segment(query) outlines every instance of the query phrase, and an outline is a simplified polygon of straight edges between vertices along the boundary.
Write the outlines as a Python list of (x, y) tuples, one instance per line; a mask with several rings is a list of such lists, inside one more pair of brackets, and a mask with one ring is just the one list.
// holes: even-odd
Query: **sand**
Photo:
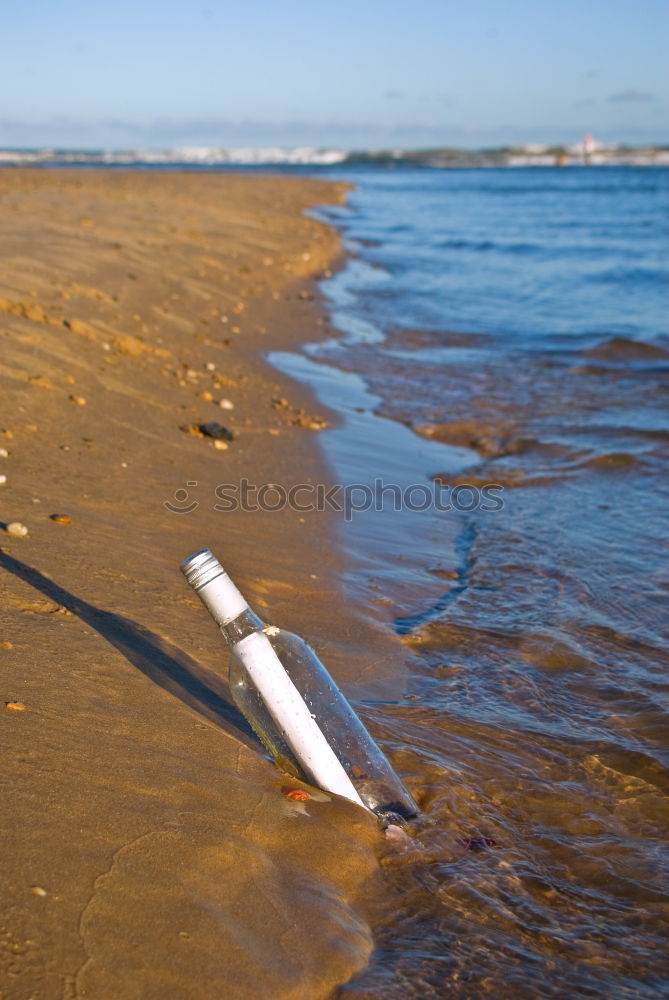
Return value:
[[(3, 170), (0, 176), (0, 445), (9, 455), (0, 459), (0, 522), (25, 524), (26, 538), (0, 533), (0, 734), (3, 758), (0, 921), (0, 996), (5, 1000), (67, 998), (324, 998), (366, 963), (373, 944), (361, 900), (375, 891), (380, 835), (374, 819), (351, 804), (321, 796), (302, 803), (285, 798), (286, 777), (272, 765), (229, 702), (224, 643), (177, 569), (182, 559), (205, 545), (214, 550), (260, 615), (301, 633), (315, 645), (345, 688), (357, 690), (393, 652), (381, 632), (344, 606), (333, 518), (320, 513), (217, 511), (215, 491), (219, 484), (329, 482), (317, 429), (337, 418), (263, 362), (261, 352), (323, 337), (326, 322), (312, 282), (341, 255), (336, 233), (301, 213), (310, 205), (344, 199), (344, 186), (312, 180), (226, 174)], [(235, 434), (225, 450), (192, 429), (215, 420)]]

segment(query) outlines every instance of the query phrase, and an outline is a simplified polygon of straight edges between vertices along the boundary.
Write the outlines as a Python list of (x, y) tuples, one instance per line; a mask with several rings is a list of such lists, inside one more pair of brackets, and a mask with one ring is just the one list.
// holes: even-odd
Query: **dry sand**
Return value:
[[(0, 736), (2, 747), (2, 835), (0, 841), (0, 996), (5, 1000), (264, 997), (319, 1000), (366, 963), (372, 943), (360, 898), (374, 891), (380, 835), (373, 819), (352, 805), (323, 797), (295, 803), (281, 794), (287, 780), (266, 758), (228, 701), (224, 643), (178, 571), (179, 561), (205, 544), (214, 549), (260, 614), (304, 635), (322, 652), (336, 677), (350, 690), (394, 656), (392, 642), (343, 605), (332, 519), (322, 514), (216, 512), (214, 490), (219, 483), (329, 481), (310, 416), (336, 419), (262, 361), (259, 352), (318, 338), (325, 322), (311, 282), (339, 257), (336, 233), (301, 214), (307, 206), (344, 198), (344, 186), (304, 179), (199, 174), (4, 170), (0, 175), (0, 446), (10, 454), (0, 458), (0, 521), (26, 524), (27, 538), (0, 533)], [(236, 434), (226, 451), (181, 428), (217, 419)], [(199, 505), (193, 513), (172, 514), (163, 504), (184, 488)]]

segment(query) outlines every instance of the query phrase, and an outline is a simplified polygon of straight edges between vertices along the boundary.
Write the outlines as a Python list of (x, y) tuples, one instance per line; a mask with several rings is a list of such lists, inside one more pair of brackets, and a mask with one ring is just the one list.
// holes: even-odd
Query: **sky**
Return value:
[(333, 148), (413, 148), (449, 145), (470, 148), (550, 142), (573, 143), (587, 131), (603, 142), (669, 142), (669, 3), (665, 0), (383, 0), (235, 0), (115, 0), (114, 4), (91, 0), (7, 0), (2, 16), (2, 60), (0, 64), (0, 147), (167, 148), (182, 146), (315, 146)]

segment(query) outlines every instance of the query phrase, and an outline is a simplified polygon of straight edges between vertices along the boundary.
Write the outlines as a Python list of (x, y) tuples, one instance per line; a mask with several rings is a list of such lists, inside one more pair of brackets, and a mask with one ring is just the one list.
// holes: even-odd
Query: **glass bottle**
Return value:
[(377, 814), (387, 823), (408, 819), (417, 814), (417, 807), (388, 762), (313, 650), (299, 637), (263, 622), (251, 609), (211, 551), (204, 548), (182, 563), (182, 570), (225, 636), (230, 650), (229, 679), (231, 696), (275, 761), (283, 770), (327, 791), (343, 796)]

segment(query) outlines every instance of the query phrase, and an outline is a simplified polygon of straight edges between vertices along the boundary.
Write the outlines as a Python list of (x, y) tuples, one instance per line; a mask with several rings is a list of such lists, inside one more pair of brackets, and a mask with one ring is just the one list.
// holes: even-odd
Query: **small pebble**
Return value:
[(320, 431), (328, 426), (327, 420), (320, 416), (309, 416), (298, 411), (297, 415), (291, 422), (304, 428), (316, 431)]
[(395, 824), (390, 824), (383, 830), (386, 837), (398, 851), (403, 852), (416, 847), (413, 840), (401, 827)]
[(221, 399), (219, 403), (220, 408), (227, 410), (232, 410), (234, 407), (234, 403), (228, 399)]
[(7, 480), (7, 476), (3, 474), (1, 475), (0, 476), (0, 485), (2, 485), (6, 484)]
[(8, 641), (4, 641), (0, 642), (0, 649), (9, 650), (13, 649), (14, 648), (12, 643)]
[(24, 703), (17, 701), (9, 701), (5, 703), (6, 709), (14, 711), (24, 711), (26, 707)]
[(46, 890), (39, 886), (31, 886), (31, 892), (36, 895), (44, 898), (47, 894)]
[(227, 442), (222, 440), (215, 440), (211, 443), (213, 443), (213, 447), (217, 450), (226, 450), (230, 447)]
[(308, 801), (311, 797), (309, 793), (305, 790), (294, 788), (284, 788), (282, 791), (286, 798), (295, 801)]
[(9, 457), (9, 454), (8, 450), (4, 448), (0, 448), (0, 458), (5, 458)]
[(15, 521), (7, 524), (5, 528), (6, 533), (12, 537), (17, 538), (22, 538), (28, 536), (28, 528), (20, 522)]
[(198, 398), (206, 402), (210, 402), (213, 401), (213, 397), (210, 391), (203, 391), (198, 394)]
[(207, 371), (213, 372), (216, 369), (216, 365), (212, 362), (208, 362), (205, 366)]
[(74, 403), (79, 406), (85, 406), (87, 402), (86, 398), (82, 396), (74, 395), (70, 395), (69, 399)]
[(50, 515), (50, 518), (53, 522), (61, 524), (71, 524), (71, 517), (65, 514), (54, 513)]

